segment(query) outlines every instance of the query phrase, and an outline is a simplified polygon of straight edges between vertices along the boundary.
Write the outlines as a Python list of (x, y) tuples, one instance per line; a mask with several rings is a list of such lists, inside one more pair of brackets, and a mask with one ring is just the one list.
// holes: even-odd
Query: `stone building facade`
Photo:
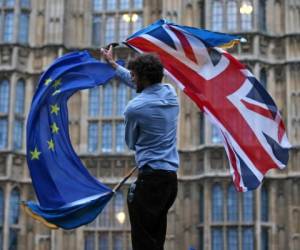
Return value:
[[(242, 35), (249, 41), (229, 51), (249, 66), (275, 100), (284, 118), (292, 148), (288, 167), (283, 171), (270, 171), (261, 188), (253, 192), (237, 193), (233, 188), (226, 156), (218, 132), (188, 98), (178, 92), (180, 101), (180, 118), (178, 130), (178, 145), (181, 162), (179, 173), (179, 188), (177, 200), (169, 213), (166, 249), (183, 250), (192, 247), (198, 250), (253, 250), (265, 250), (300, 249), (300, 154), (299, 150), (300, 134), (300, 31), (300, 0), (295, 0), (114, 0), (1, 0), (0, 6), (0, 249), (77, 249), (130, 250), (130, 228), (126, 206), (126, 185), (114, 198), (109, 205), (93, 223), (75, 230), (65, 231), (61, 230), (51, 231), (21, 212), (18, 206), (19, 200), (35, 200), (25, 158), (25, 126), (31, 100), (40, 75), (54, 58), (68, 52), (80, 49), (88, 49), (95, 57), (99, 57), (98, 48), (112, 41), (122, 41), (128, 34), (162, 17), (182, 24)], [(74, 148), (92, 174), (113, 188), (135, 164), (133, 155), (126, 147), (122, 138), (124, 134), (122, 111), (128, 101), (136, 94), (115, 79), (105, 86), (76, 93), (69, 102), (69, 127)], [(125, 46), (115, 49), (116, 57), (126, 59), (134, 55)], [(241, 8), (247, 12), (250, 6), (253, 10), (248, 14), (241, 14)]]

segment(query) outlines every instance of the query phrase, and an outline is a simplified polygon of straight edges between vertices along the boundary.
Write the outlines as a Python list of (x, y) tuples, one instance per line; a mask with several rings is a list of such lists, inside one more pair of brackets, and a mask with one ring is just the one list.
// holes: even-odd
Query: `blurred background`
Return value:
[[(161, 18), (180, 24), (241, 35), (248, 41), (228, 51), (248, 66), (275, 100), (285, 121), (290, 141), (293, 145), (288, 166), (284, 171), (270, 171), (259, 189), (253, 192), (237, 193), (233, 185), (226, 156), (218, 130), (210, 124), (199, 110), (188, 98), (178, 91), (181, 108), (178, 129), (178, 146), (180, 154), (179, 187), (177, 200), (169, 212), (166, 250), (271, 250), (300, 250), (300, 153), (299, 149), (300, 135), (300, 0), (103, 0), (0, 0), (0, 249), (54, 250), (58, 249), (113, 250), (131, 250), (130, 227), (126, 204), (127, 186), (123, 187), (98, 218), (91, 224), (75, 230), (65, 231), (61, 230), (51, 231), (19, 210), (20, 200), (36, 200), (27, 167), (25, 155), (26, 121), (33, 95), (40, 75), (55, 58), (70, 51), (87, 49), (100, 60), (99, 48), (113, 42), (120, 42), (135, 31)], [(135, 164), (133, 152), (129, 151), (124, 142), (123, 111), (128, 101), (135, 96), (135, 92), (115, 79), (105, 86), (79, 92), (69, 100), (69, 126), (74, 148), (92, 174), (112, 188)], [(123, 45), (115, 48), (115, 57), (127, 60), (135, 54)]]

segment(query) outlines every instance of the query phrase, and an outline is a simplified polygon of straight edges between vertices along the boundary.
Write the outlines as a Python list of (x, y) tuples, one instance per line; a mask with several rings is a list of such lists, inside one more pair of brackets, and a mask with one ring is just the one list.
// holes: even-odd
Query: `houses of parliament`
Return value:
[[(273, 170), (268, 172), (260, 188), (252, 192), (239, 193), (235, 191), (229, 169), (228, 162), (219, 132), (187, 97), (178, 90), (180, 109), (177, 140), (180, 159), (178, 196), (168, 215), (168, 227), (165, 250), (300, 250), (300, 51), (300, 0), (8, 0), (0, 0), (0, 250), (39, 250), (131, 250), (130, 227), (126, 202), (128, 183), (133, 181), (134, 177), (120, 190), (96, 220), (75, 230), (50, 230), (21, 211), (19, 204), (21, 200), (36, 200), (26, 161), (26, 123), (31, 101), (41, 74), (54, 59), (66, 53), (78, 50), (87, 50), (95, 57), (100, 59), (99, 48), (113, 42), (120, 42), (137, 30), (161, 18), (180, 24), (240, 35), (248, 41), (228, 50), (249, 68), (274, 99), (283, 117), (291, 145), (288, 166), (283, 170)], [(69, 101), (69, 128), (73, 147), (91, 174), (110, 187), (114, 187), (135, 164), (133, 152), (126, 147), (124, 140), (123, 111), (128, 101), (137, 94), (116, 79), (103, 86), (77, 92)], [(121, 45), (115, 49), (115, 57), (127, 60), (135, 54), (125, 46)], [(171, 79), (164, 80), (172, 83)]]

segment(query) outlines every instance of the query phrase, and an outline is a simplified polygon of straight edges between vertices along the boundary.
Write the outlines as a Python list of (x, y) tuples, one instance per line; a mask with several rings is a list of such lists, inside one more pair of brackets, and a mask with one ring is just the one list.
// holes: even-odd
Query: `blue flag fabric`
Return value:
[(27, 161), (34, 189), (36, 193), (39, 203), (31, 202), (25, 202), (24, 206), (33, 216), (52, 225), (66, 229), (71, 229), (89, 223), (100, 213), (113, 194), (112, 190), (100, 182), (89, 173), (76, 154), (72, 146), (68, 129), (68, 116), (67, 101), (75, 92), (84, 89), (91, 88), (106, 83), (115, 76), (115, 72), (110, 66), (95, 59), (87, 52), (75, 52), (67, 54), (55, 60), (43, 74), (40, 79), (37, 89), (33, 98), (27, 124)]

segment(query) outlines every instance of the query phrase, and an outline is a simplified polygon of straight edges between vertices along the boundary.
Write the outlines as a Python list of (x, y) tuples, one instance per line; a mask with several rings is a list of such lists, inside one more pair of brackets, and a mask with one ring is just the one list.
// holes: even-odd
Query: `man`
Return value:
[(107, 62), (116, 70), (116, 74), (129, 85), (136, 84), (136, 92), (140, 94), (130, 101), (127, 106), (124, 113), (125, 117), (125, 139), (129, 148), (135, 151), (135, 156), (139, 171), (137, 181), (130, 186), (127, 199), (131, 228), (132, 242), (133, 250), (163, 250), (164, 246), (167, 224), (167, 214), (169, 209), (173, 204), (177, 194), (177, 177), (176, 172), (178, 168), (178, 153), (176, 147), (176, 139), (177, 121), (179, 109), (176, 93), (174, 89), (171, 85), (161, 83), (163, 76), (163, 67), (158, 57), (151, 54), (139, 55), (128, 63), (128, 70), (117, 64), (113, 59), (111, 45), (108, 50), (102, 49), (102, 53)]

